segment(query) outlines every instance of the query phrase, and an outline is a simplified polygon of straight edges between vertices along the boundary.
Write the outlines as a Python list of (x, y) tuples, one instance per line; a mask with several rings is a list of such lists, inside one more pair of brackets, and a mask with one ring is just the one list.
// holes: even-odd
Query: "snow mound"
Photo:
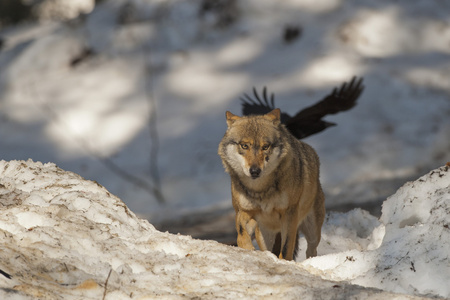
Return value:
[[(331, 212), (327, 213), (325, 221), (322, 230), (322, 237), (318, 249), (318, 255), (321, 256), (355, 249), (359, 251), (372, 250), (380, 246), (385, 233), (385, 227), (378, 219), (362, 209), (355, 209), (347, 213)], [(296, 261), (302, 261), (306, 259), (305, 251), (307, 244), (305, 237), (301, 236), (299, 246), (300, 250)], [(326, 260), (326, 265), (330, 268), (330, 262)]]
[[(371, 287), (375, 287), (394, 292), (413, 294), (435, 295), (450, 298), (450, 287), (447, 282), (450, 275), (450, 262), (449, 258), (450, 240), (450, 177), (449, 166), (445, 166), (433, 171), (413, 182), (408, 182), (383, 203), (381, 223), (378, 227), (374, 222), (373, 231), (369, 235), (366, 225), (354, 222), (351, 226), (358, 235), (366, 236), (370, 235), (365, 247), (317, 257), (303, 262), (303, 266), (329, 280), (345, 280), (355, 284)], [(325, 224), (324, 229), (325, 234), (323, 243), (327, 244), (327, 228), (331, 224)], [(354, 211), (349, 214), (343, 214), (349, 217), (359, 213)], [(337, 237), (343, 237), (342, 233), (336, 232)], [(362, 232), (358, 234), (358, 228), (362, 228)], [(359, 220), (368, 220), (359, 216)], [(352, 218), (347, 218), (347, 222), (351, 222)]]
[(211, 241), (194, 240), (190, 237), (159, 232), (148, 222), (138, 218), (119, 199), (95, 182), (86, 180), (74, 173), (63, 171), (53, 164), (37, 163), (30, 161), (0, 161), (0, 299), (97, 299), (162, 298), (167, 299), (190, 298), (213, 299), (259, 298), (297, 299), (301, 297), (307, 299), (380, 299), (393, 298), (392, 294), (378, 290), (342, 283), (337, 284), (310, 274), (296, 263), (279, 260), (269, 252), (249, 251)]

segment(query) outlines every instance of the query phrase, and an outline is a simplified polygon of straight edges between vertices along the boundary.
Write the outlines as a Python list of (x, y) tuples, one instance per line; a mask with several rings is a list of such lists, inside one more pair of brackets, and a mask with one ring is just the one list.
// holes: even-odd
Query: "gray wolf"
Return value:
[(280, 121), (280, 109), (275, 109), (264, 115), (259, 115), (239, 117), (227, 111), (226, 120), (228, 127), (224, 136), (219, 145), (218, 153), (222, 160), (225, 170), (230, 175), (231, 181), (232, 203), (236, 213), (237, 245), (242, 248), (253, 250), (252, 238), (254, 234), (260, 250), (269, 250), (281, 259), (294, 260), (298, 249), (299, 230), (303, 233), (307, 241), (306, 257), (317, 256), (317, 247), (321, 238), (321, 227), (323, 223), (325, 214), (324, 197), (319, 179), (319, 158), (313, 148), (307, 144), (296, 139)]

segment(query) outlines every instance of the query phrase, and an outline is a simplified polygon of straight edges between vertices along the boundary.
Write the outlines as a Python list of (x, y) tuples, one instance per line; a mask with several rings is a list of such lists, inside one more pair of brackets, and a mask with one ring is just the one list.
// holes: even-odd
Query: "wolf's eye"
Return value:
[(245, 150), (246, 150), (250, 147), (246, 144), (242, 144), (244, 143), (240, 144), (241, 148)]
[(265, 151), (269, 149), (270, 148), (270, 144), (266, 144), (262, 146), (262, 150)]

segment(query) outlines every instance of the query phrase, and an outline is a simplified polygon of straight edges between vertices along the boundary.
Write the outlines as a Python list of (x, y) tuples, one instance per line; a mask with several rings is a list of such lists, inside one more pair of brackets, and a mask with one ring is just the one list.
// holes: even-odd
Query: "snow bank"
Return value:
[(210, 241), (194, 240), (190, 237), (159, 232), (147, 221), (137, 218), (119, 199), (95, 182), (85, 180), (78, 175), (61, 170), (53, 164), (37, 163), (30, 161), (0, 161), (0, 299), (101, 299), (105, 294), (107, 299), (126, 299), (130, 298), (149, 299), (161, 298), (168, 299), (190, 298), (213, 299), (259, 298), (297, 299), (301, 296), (305, 299), (379, 299), (393, 298), (393, 294), (374, 289), (327, 281), (310, 274), (296, 263), (283, 261), (268, 252), (248, 251)]
[[(328, 212), (322, 229), (322, 238), (318, 248), (318, 253), (320, 256), (342, 252), (350, 250), (366, 251), (375, 249), (379, 247), (385, 234), (385, 227), (378, 219), (362, 209), (355, 209), (346, 213), (332, 212)], [(306, 255), (302, 249), (306, 249), (307, 243), (303, 236), (301, 237), (299, 246), (300, 251), (296, 261), (302, 261), (306, 259)], [(331, 261), (325, 261), (327, 268), (331, 268)]]
[[(448, 283), (450, 275), (450, 262), (449, 258), (450, 240), (450, 177), (449, 166), (445, 166), (431, 172), (415, 181), (406, 184), (384, 202), (379, 227), (374, 223), (368, 227), (367, 222), (370, 218), (359, 216), (360, 227), (356, 222), (352, 222), (351, 216), (360, 214), (357, 210), (345, 215), (345, 221), (338, 222), (336, 228), (340, 228), (343, 224), (351, 222), (350, 231), (359, 236), (370, 236), (366, 241), (367, 246), (341, 252), (318, 257), (302, 262), (303, 266), (326, 279), (335, 280), (346, 280), (352, 283), (401, 293), (438, 295), (446, 298), (450, 298), (450, 287)], [(324, 228), (324, 239), (323, 243), (327, 244), (329, 222)], [(336, 231), (336, 237), (347, 236)], [(368, 228), (374, 229), (371, 233), (367, 232)], [(381, 245), (376, 246), (381, 237)], [(345, 245), (349, 243), (342, 241)]]

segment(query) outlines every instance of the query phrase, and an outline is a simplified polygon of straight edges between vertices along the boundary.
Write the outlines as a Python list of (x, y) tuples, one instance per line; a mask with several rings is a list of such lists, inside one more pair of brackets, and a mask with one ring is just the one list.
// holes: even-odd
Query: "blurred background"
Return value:
[(414, 179), (450, 161), (450, 2), (435, 0), (408, 1), (334, 0), (290, 0), (284, 1), (250, 0), (0, 0), (0, 159), (50, 162), (101, 184), (124, 201), (133, 211), (160, 229), (233, 243), (234, 228), (229, 179), (217, 154), (217, 147), (226, 129), (225, 110), (241, 115), (240, 96), (264, 85), (275, 94), (276, 105), (291, 115), (320, 100), (336, 87), (355, 76), (364, 77), (365, 90), (352, 110), (325, 119), (338, 125), (304, 140), (316, 149), (321, 159), (321, 178), (328, 210), (346, 211), (356, 207), (364, 208), (379, 217), (382, 202), (408, 180)]

